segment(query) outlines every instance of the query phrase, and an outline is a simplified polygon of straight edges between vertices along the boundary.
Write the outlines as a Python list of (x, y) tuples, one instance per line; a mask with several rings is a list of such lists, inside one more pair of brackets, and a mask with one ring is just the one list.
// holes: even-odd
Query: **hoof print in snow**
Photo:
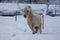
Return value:
[(13, 34), (12, 37), (15, 37), (16, 35), (17, 34)]
[(24, 30), (25, 33), (27, 30)]

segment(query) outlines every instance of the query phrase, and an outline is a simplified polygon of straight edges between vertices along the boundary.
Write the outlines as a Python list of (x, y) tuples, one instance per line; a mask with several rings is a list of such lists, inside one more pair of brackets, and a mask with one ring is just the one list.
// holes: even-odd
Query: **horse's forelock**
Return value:
[(28, 6), (28, 8), (31, 8), (31, 6)]
[(32, 9), (31, 6), (27, 6), (24, 8), (24, 12), (27, 14), (28, 13), (32, 13)]

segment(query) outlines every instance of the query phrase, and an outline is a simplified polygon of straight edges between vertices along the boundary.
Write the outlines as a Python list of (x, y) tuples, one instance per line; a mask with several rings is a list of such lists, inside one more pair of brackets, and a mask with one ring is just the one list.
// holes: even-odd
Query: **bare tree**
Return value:
[(47, 0), (46, 6), (47, 4), (47, 9), (46, 13), (48, 14), (49, 6), (49, 0)]
[(0, 0), (1, 3), (2, 0)]
[(29, 0), (29, 3), (33, 2), (31, 1), (33, 0)]
[[(17, 12), (16, 10), (15, 17), (15, 21), (17, 21)], [(16, 1), (17, 5), (18, 7), (19, 5), (19, 0)]]

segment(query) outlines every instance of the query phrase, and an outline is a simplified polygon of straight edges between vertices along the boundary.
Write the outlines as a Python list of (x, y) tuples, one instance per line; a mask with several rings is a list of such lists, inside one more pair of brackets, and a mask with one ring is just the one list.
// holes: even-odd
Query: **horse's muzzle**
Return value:
[(26, 18), (25, 14), (24, 17)]

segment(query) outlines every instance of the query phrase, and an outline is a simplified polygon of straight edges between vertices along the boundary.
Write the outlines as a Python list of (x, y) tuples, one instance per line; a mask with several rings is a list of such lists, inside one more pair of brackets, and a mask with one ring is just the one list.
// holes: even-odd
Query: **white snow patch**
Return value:
[(33, 35), (29, 27), (28, 27), (26, 18), (25, 18), (22, 16), (18, 16), (17, 19), (19, 20), (15, 21), (15, 17), (4, 17), (0, 16), (0, 40), (60, 40), (59, 36), (60, 38), (60, 21), (59, 23), (60, 19), (59, 21), (60, 17), (53, 17), (45, 16), (44, 25), (44, 29), (42, 34), (35, 34)]

